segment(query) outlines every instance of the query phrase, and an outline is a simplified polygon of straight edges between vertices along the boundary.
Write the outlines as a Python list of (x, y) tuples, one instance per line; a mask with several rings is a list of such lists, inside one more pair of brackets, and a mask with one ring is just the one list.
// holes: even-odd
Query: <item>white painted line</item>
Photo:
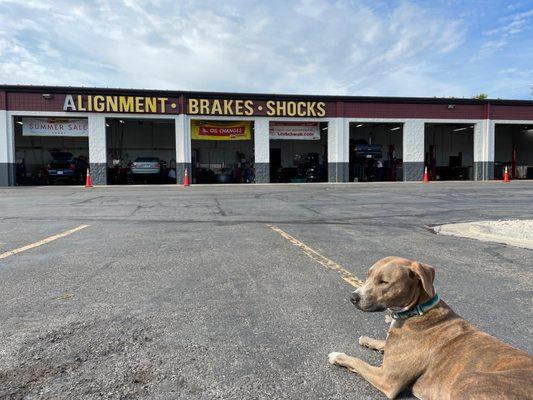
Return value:
[(332, 260), (322, 255), (310, 247), (274, 225), (268, 225), (271, 229), (290, 242), (301, 249), (305, 254), (327, 269), (332, 270), (340, 274), (341, 278), (352, 286), (357, 287), (361, 286), (364, 283), (351, 272)]
[(48, 237), (39, 241), (19, 248), (5, 252), (0, 255), (0, 260), (8, 257), (22, 252), (28, 250), (32, 249), (51, 242), (61, 238), (65, 237), (83, 229), (90, 225), (81, 225), (77, 227), (56, 235)]

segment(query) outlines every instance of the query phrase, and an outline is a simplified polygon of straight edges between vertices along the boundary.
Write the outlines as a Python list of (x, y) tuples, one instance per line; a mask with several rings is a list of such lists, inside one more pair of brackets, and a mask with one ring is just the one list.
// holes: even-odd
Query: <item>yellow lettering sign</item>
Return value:
[(326, 115), (325, 103), (323, 102), (318, 102), (316, 104), (318, 111), (317, 116), (322, 117)]
[(139, 97), (135, 97), (135, 112), (139, 113), (144, 111), (144, 98)]
[[(135, 113), (166, 113), (167, 109), (168, 98), (164, 97), (125, 96), (107, 95), (75, 95), (66, 95), (63, 107), (63, 111), (94, 112), (101, 112), (114, 113), (118, 112)], [(171, 108), (177, 112), (177, 102), (171, 102)]]
[(211, 110), (213, 114), (219, 115), (222, 114), (222, 107), (219, 100), (214, 100), (213, 103), (212, 110)]
[(95, 95), (97, 96), (94, 96), (94, 111), (101, 112), (105, 110), (105, 100), (104, 96), (99, 95)]
[(152, 113), (156, 113), (157, 111), (157, 105), (156, 100), (155, 98), (147, 97), (143, 100), (145, 100), (145, 112)]
[(86, 108), (83, 107), (83, 102), (82, 97), (83, 96), (79, 95), (77, 97), (77, 111), (86, 111)]
[(121, 96), (119, 98), (119, 108), (120, 112), (133, 112), (134, 110), (134, 102), (133, 97), (127, 96), (129, 97)]
[(276, 114), (276, 111), (274, 107), (275, 102), (273, 101), (267, 101), (266, 105), (267, 107), (267, 114), (268, 116), (272, 116)]
[[(261, 101), (257, 104), (251, 99), (210, 99), (188, 98), (187, 103), (187, 110), (180, 111), (193, 115), (199, 114), (206, 115), (235, 116), (242, 116), (265, 115), (275, 117), (324, 117), (326, 113), (326, 102), (273, 100)], [(167, 113), (167, 108), (179, 113), (177, 102), (164, 97), (127, 96), (107, 95), (65, 95), (63, 111), (122, 113)]]
[(161, 113), (165, 113), (165, 107), (166, 103), (168, 100), (168, 98), (159, 98), (157, 99), (160, 103), (160, 105)]
[(118, 100), (117, 96), (106, 96), (106, 111), (111, 112), (118, 112)]
[(209, 100), (207, 99), (200, 99), (200, 113), (203, 114), (210, 114), (209, 107)]
[(224, 100), (224, 114), (227, 115), (233, 115), (232, 107), (233, 103), (233, 100)]
[(188, 102), (188, 113), (191, 114), (198, 114), (199, 112), (199, 106), (198, 108), (199, 103), (198, 99), (189, 99)]
[(253, 101), (251, 100), (246, 100), (244, 103), (245, 111), (245, 115), (249, 115), (247, 116), (253, 115), (254, 111), (253, 105)]

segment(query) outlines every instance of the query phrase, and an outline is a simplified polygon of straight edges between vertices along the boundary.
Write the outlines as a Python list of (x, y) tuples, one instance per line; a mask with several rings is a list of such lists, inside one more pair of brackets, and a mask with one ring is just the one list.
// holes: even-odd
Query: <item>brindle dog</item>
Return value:
[(366, 282), (352, 294), (351, 301), (358, 309), (368, 312), (390, 310), (395, 318), (392, 322), (385, 341), (364, 337), (359, 338), (360, 345), (384, 352), (383, 362), (380, 367), (374, 367), (357, 358), (335, 352), (328, 355), (329, 363), (341, 366), (360, 375), (391, 399), (411, 384), (413, 393), (419, 399), (445, 399), (454, 400), (481, 399), (516, 400), (533, 399), (533, 358), (527, 353), (512, 347), (487, 334), (480, 331), (452, 311), (448, 305), (436, 297), (433, 286), (435, 271), (432, 266), (397, 257), (388, 257), (378, 261), (370, 268)]

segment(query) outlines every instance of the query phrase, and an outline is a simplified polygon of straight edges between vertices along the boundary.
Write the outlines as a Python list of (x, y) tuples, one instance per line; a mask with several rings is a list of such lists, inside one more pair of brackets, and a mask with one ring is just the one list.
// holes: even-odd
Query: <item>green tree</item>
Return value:
[(475, 99), (487, 99), (488, 97), (489, 96), (485, 93), (480, 93), (472, 97)]

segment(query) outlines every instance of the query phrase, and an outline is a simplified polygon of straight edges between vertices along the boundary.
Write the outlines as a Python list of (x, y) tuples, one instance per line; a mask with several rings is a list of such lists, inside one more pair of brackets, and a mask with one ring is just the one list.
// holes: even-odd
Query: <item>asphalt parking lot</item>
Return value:
[[(271, 227), (278, 228), (364, 280), (368, 267), (383, 256), (396, 255), (428, 262), (437, 268), (436, 287), (442, 298), (458, 312), (482, 329), (526, 351), (533, 352), (530, 317), (533, 285), (532, 250), (435, 234), (428, 228), (437, 224), (490, 219), (533, 218), (533, 182), (444, 183), (221, 186), (183, 188), (174, 186), (78, 188), (74, 187), (17, 188), (0, 189), (0, 255), (35, 242), (40, 245), (0, 259), (0, 399), (100, 398), (267, 399), (376, 399), (385, 398), (360, 377), (326, 363), (328, 352), (343, 351), (378, 365), (381, 356), (357, 345), (357, 338), (363, 334), (384, 339), (387, 327), (383, 314), (367, 314), (356, 311), (347, 299), (353, 288), (336, 272), (325, 268)], [(45, 243), (39, 241), (78, 228), (75, 232)], [(413, 398), (407, 391), (400, 398)]]

